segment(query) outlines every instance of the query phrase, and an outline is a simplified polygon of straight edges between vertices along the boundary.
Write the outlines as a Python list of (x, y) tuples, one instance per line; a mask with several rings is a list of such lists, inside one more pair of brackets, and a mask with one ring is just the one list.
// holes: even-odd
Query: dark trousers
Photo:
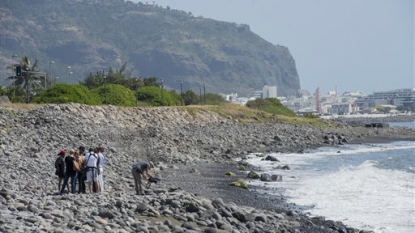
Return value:
[(78, 175), (79, 190), (78, 193), (86, 193), (86, 186), (85, 184), (86, 174), (82, 172), (79, 172)]
[(76, 183), (77, 173), (73, 174), (70, 174), (66, 173), (65, 176), (62, 187), (60, 193), (63, 194), (64, 192), (64, 190), (68, 183), (68, 182), (70, 178), (71, 186), (71, 193), (75, 193), (76, 189)]

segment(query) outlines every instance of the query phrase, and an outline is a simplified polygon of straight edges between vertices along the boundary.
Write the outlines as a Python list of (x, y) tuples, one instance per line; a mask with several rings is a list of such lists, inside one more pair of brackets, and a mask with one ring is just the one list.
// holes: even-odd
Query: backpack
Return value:
[(80, 172), (82, 169), (82, 161), (78, 161), (81, 159), (77, 158), (79, 159), (74, 159), (73, 164), (73, 170), (77, 172)]
[(89, 160), (89, 155), (87, 160), (85, 160), (85, 155), (82, 159), (82, 163), (80, 163), (80, 171), (81, 175), (87, 176), (86, 175), (87, 169), (87, 165)]
[(100, 156), (97, 154), (89, 152), (88, 154), (88, 158), (84, 164), (83, 168), (86, 169), (87, 167), (87, 166), (90, 156), (95, 156), (93, 157), (97, 158), (96, 167), (97, 169), (100, 162)]

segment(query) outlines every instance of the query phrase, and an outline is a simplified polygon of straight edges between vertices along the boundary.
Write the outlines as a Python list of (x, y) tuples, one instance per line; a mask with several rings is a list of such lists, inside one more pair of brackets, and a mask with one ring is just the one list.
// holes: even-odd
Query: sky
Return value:
[(414, 0), (154, 0), (155, 4), (165, 7), (191, 12), (195, 17), (200, 16), (217, 20), (249, 25), (252, 32), (271, 43), (288, 47), (295, 61), (300, 80), (301, 88), (308, 90), (313, 94), (319, 87), (322, 94), (337, 90), (339, 94), (346, 92), (364, 91), (367, 95), (379, 91), (386, 91), (404, 88), (415, 88), (414, 68), (415, 64), (414, 57)]

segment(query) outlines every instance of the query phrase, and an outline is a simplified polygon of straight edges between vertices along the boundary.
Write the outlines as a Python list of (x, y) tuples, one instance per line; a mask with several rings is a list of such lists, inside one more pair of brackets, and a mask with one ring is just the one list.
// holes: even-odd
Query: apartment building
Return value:
[(407, 106), (411, 106), (415, 107), (415, 89), (408, 88), (399, 89), (390, 91), (379, 92), (375, 92), (369, 95), (358, 99), (356, 102), (360, 109), (367, 108), (372, 108), (378, 105), (382, 105)]

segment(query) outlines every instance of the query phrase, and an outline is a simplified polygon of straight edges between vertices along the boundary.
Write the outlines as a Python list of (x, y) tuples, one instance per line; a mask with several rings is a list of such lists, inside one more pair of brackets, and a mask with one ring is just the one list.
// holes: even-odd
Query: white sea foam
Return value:
[(310, 211), (313, 215), (318, 215), (325, 216), (331, 219), (345, 222), (347, 224), (362, 229), (372, 230), (383, 233), (390, 232), (414, 232), (415, 202), (414, 186), (415, 174), (401, 171), (387, 170), (379, 169), (373, 166), (373, 162), (368, 161), (357, 167), (353, 167), (343, 168), (339, 171), (331, 174), (319, 177), (312, 177), (302, 180), (299, 188), (288, 190), (289, 200), (299, 205), (314, 206)]
[[(250, 180), (248, 184), (260, 187), (268, 186), (271, 193), (275, 190), (285, 190), (284, 195), (288, 196), (288, 201), (301, 205), (314, 207), (309, 210), (310, 214), (324, 216), (330, 219), (343, 222), (350, 226), (368, 230), (372, 230), (378, 233), (387, 233), (398, 232), (402, 233), (415, 231), (415, 174), (402, 171), (381, 169), (376, 167), (376, 161), (366, 161), (355, 166), (347, 165), (330, 170), (310, 166), (315, 161), (323, 160), (338, 155), (361, 156), (365, 154), (376, 156), (381, 153), (396, 150), (415, 149), (414, 142), (397, 142), (386, 144), (358, 145), (349, 145), (336, 148), (322, 148), (302, 154), (285, 154), (275, 153), (270, 155), (278, 158), (280, 162), (265, 161), (253, 154), (248, 156), (248, 163), (261, 168), (259, 173), (278, 174), (283, 176), (283, 181), (266, 183), (256, 180)], [(291, 165), (291, 170), (276, 169), (277, 165)]]

